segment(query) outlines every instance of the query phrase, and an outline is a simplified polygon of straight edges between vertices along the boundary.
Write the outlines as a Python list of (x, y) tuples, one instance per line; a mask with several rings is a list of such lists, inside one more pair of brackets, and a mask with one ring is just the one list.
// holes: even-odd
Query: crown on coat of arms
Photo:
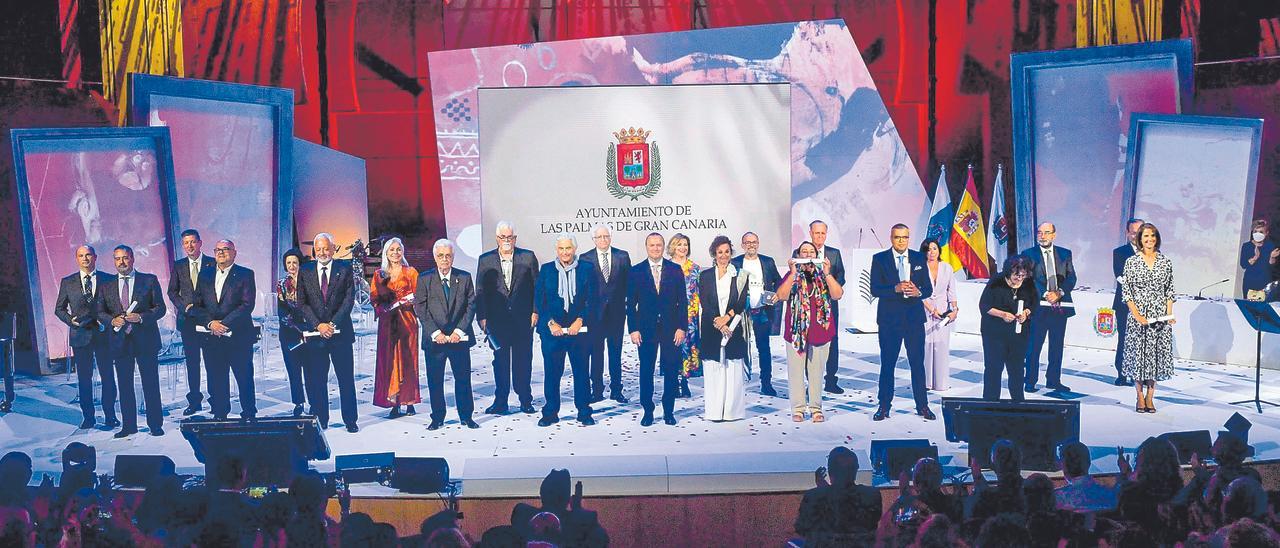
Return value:
[(642, 128), (637, 128), (631, 127), (612, 133), (621, 144), (633, 144), (644, 143), (651, 132), (646, 131)]

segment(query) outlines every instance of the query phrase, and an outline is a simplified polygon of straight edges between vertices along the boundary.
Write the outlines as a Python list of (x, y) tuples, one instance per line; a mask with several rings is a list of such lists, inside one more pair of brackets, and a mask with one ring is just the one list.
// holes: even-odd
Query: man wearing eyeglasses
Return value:
[(594, 227), (592, 234), (594, 248), (580, 255), (579, 260), (593, 272), (594, 278), (595, 297), (598, 332), (593, 335), (589, 353), (589, 367), (592, 389), (591, 403), (596, 403), (604, 400), (604, 384), (603, 375), (606, 364), (606, 345), (608, 352), (608, 362), (610, 398), (619, 403), (627, 403), (628, 399), (623, 395), (622, 386), (621, 353), (623, 341), (628, 281), (631, 264), (628, 252), (612, 247), (610, 229), (602, 224)]
[(1025, 360), (1024, 391), (1033, 393), (1038, 391), (1039, 363), (1042, 348), (1047, 338), (1049, 349), (1045, 379), (1047, 388), (1056, 392), (1067, 392), (1071, 389), (1061, 382), (1061, 373), (1066, 325), (1069, 318), (1075, 315), (1071, 294), (1077, 279), (1070, 250), (1054, 244), (1056, 237), (1056, 226), (1049, 221), (1039, 225), (1037, 232), (1037, 245), (1022, 252), (1034, 265), (1032, 271), (1034, 285), (1041, 298), (1040, 306), (1035, 309), (1030, 319), (1031, 336)]
[(298, 305), (306, 320), (320, 335), (306, 341), (310, 356), (304, 367), (304, 382), (307, 387), (307, 400), (311, 405), (311, 414), (317, 418), (322, 428), (327, 428), (329, 421), (328, 384), (330, 365), (338, 382), (341, 412), (345, 429), (351, 433), (358, 432), (357, 401), (354, 380), (354, 338), (351, 312), (354, 305), (354, 271), (349, 261), (335, 260), (336, 244), (332, 235), (320, 232), (313, 239), (313, 252), (316, 260), (301, 267), (299, 274)]
[(215, 419), (225, 420), (230, 412), (230, 375), (235, 376), (243, 419), (256, 417), (256, 402), (252, 364), (252, 355), (255, 338), (252, 314), (256, 304), (256, 288), (253, 270), (236, 264), (236, 247), (232, 241), (223, 239), (217, 242), (214, 249), (215, 268), (200, 273), (195, 302), (188, 306), (188, 316), (207, 332), (204, 344), (210, 407)]
[(533, 330), (538, 318), (534, 305), (535, 282), (540, 265), (533, 251), (517, 247), (514, 227), (510, 222), (501, 221), (495, 226), (496, 248), (481, 255), (477, 261), (476, 316), (494, 352), (493, 367), (495, 382), (494, 402), (484, 411), (488, 414), (505, 414), (509, 411), (508, 402), (510, 392), (514, 389), (522, 412), (528, 414), (534, 413), (531, 386)]
[(77, 248), (75, 253), (79, 271), (61, 279), (54, 309), (55, 316), (69, 327), (69, 338), (72, 351), (71, 362), (77, 371), (78, 383), (78, 396), (83, 416), (80, 429), (94, 428), (95, 420), (93, 374), (96, 364), (102, 384), (102, 405), (107, 427), (114, 428), (121, 424), (114, 413), (117, 393), (113, 361), (110, 356), (106, 336), (98, 322), (96, 312), (100, 295), (99, 288), (109, 280), (110, 276), (96, 269), (96, 252), (93, 247), (86, 245)]
[[(731, 260), (735, 268), (749, 273), (749, 304), (759, 304), (763, 292), (776, 292), (781, 279), (774, 259), (759, 253), (760, 238), (755, 232), (747, 232), (740, 238), (745, 253)], [(761, 395), (776, 396), (777, 394), (771, 383), (772, 375), (772, 356), (769, 344), (775, 306), (771, 304), (762, 304), (749, 310), (748, 314), (752, 322), (752, 331), (758, 355), (758, 367), (761, 386)]]

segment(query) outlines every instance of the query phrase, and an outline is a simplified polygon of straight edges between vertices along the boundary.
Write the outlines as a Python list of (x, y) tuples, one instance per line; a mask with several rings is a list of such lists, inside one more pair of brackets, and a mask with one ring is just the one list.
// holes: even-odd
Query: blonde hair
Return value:
[[(691, 242), (688, 236), (687, 236), (682, 233), (676, 233), (667, 241), (667, 253), (668, 257), (674, 257), (674, 251), (677, 241), (682, 240), (685, 242), (686, 246), (691, 248)], [(685, 258), (689, 258), (687, 254)]]

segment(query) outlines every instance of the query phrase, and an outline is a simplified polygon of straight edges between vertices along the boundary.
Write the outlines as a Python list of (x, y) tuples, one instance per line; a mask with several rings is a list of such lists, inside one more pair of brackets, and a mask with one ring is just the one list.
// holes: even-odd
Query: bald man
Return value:
[(188, 306), (187, 316), (206, 331), (203, 346), (207, 366), (210, 409), (215, 419), (225, 420), (230, 412), (230, 376), (235, 375), (243, 419), (256, 417), (256, 403), (252, 365), (253, 346), (256, 339), (251, 316), (256, 304), (256, 288), (253, 271), (236, 263), (236, 246), (231, 240), (220, 240), (215, 245), (214, 252), (215, 268), (200, 273), (194, 302)]

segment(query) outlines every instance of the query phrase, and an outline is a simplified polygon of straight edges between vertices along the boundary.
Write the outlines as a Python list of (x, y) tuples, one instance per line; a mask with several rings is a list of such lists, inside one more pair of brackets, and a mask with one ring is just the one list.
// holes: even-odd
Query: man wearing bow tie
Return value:
[(75, 253), (79, 271), (61, 279), (54, 309), (55, 316), (69, 327), (70, 342), (72, 349), (71, 361), (77, 371), (78, 383), (78, 396), (83, 416), (80, 428), (85, 429), (92, 428), (95, 424), (93, 373), (96, 364), (102, 384), (102, 405), (107, 427), (114, 428), (120, 425), (115, 410), (117, 391), (113, 364), (108, 347), (106, 337), (96, 315), (101, 288), (110, 277), (106, 274), (96, 270), (96, 252), (93, 247), (85, 245), (77, 248)]
[(252, 320), (252, 312), (256, 305), (256, 287), (253, 270), (236, 264), (236, 246), (231, 240), (220, 240), (214, 245), (215, 268), (204, 272), (198, 283), (195, 302), (188, 308), (187, 315), (207, 332), (202, 345), (206, 358), (210, 407), (215, 419), (225, 420), (230, 412), (230, 376), (235, 375), (242, 418), (256, 417), (256, 399), (252, 366), (253, 347), (256, 337)]
[(134, 372), (136, 368), (141, 378), (149, 433), (153, 436), (163, 436), (163, 419), (158, 376), (158, 358), (161, 342), (157, 321), (167, 313), (157, 276), (134, 270), (134, 252), (129, 246), (121, 245), (114, 249), (113, 258), (119, 275), (104, 285), (98, 308), (99, 324), (111, 326), (106, 331), (117, 377), (123, 426), (113, 437), (124, 438), (137, 432), (137, 403), (134, 388)]
[(881, 358), (881, 368), (879, 378), (879, 407), (872, 420), (879, 421), (888, 418), (895, 389), (895, 369), (900, 350), (905, 343), (911, 375), (911, 385), (917, 414), (928, 420), (937, 419), (928, 407), (924, 367), (924, 325), (926, 320), (922, 300), (932, 294), (932, 284), (924, 255), (910, 248), (909, 228), (903, 224), (895, 224), (891, 230), (891, 248), (873, 255), (870, 276), (871, 293), (878, 298), (877, 317)]
[(298, 305), (309, 325), (314, 325), (319, 335), (306, 340), (310, 357), (306, 361), (304, 380), (311, 412), (318, 420), (322, 428), (327, 428), (329, 421), (328, 379), (331, 365), (338, 382), (342, 419), (347, 432), (358, 433), (357, 416), (357, 402), (354, 380), (354, 338), (351, 312), (354, 305), (354, 271), (349, 261), (333, 260), (336, 247), (333, 237), (327, 233), (319, 233), (313, 239), (313, 250), (316, 260), (303, 266), (299, 273)]
[(1038, 392), (1038, 387), (1040, 354), (1047, 337), (1049, 346), (1046, 386), (1053, 391), (1066, 392), (1071, 389), (1061, 382), (1061, 373), (1066, 325), (1069, 318), (1075, 315), (1071, 294), (1077, 279), (1070, 250), (1053, 244), (1056, 238), (1056, 226), (1052, 223), (1046, 222), (1039, 225), (1037, 232), (1038, 245), (1021, 252), (1034, 263), (1033, 278), (1036, 289), (1041, 298), (1041, 304), (1033, 310), (1030, 321), (1031, 335), (1026, 354), (1024, 388), (1025, 392)]
[(194, 301), (201, 273), (214, 269), (214, 259), (201, 253), (202, 242), (198, 231), (189, 228), (181, 233), (181, 245), (185, 256), (174, 263), (170, 276), (167, 291), (170, 302), (176, 313), (178, 330), (180, 334), (186, 363), (188, 389), (187, 398), (188, 406), (182, 411), (183, 417), (198, 413), (202, 409), (203, 396), (200, 389), (202, 344), (205, 337), (195, 331), (196, 324), (183, 313)]
[(443, 426), (446, 410), (446, 403), (443, 386), (446, 361), (451, 366), (454, 382), (455, 403), (461, 424), (472, 429), (480, 427), (472, 418), (474, 407), (471, 386), (470, 348), (475, 344), (472, 323), (474, 316), (475, 296), (472, 278), (469, 273), (453, 267), (454, 245), (449, 239), (436, 240), (432, 248), (436, 268), (421, 275), (415, 292), (414, 307), (422, 327), (421, 345), (425, 351), (431, 410), (431, 420), (427, 430), (436, 430)]

